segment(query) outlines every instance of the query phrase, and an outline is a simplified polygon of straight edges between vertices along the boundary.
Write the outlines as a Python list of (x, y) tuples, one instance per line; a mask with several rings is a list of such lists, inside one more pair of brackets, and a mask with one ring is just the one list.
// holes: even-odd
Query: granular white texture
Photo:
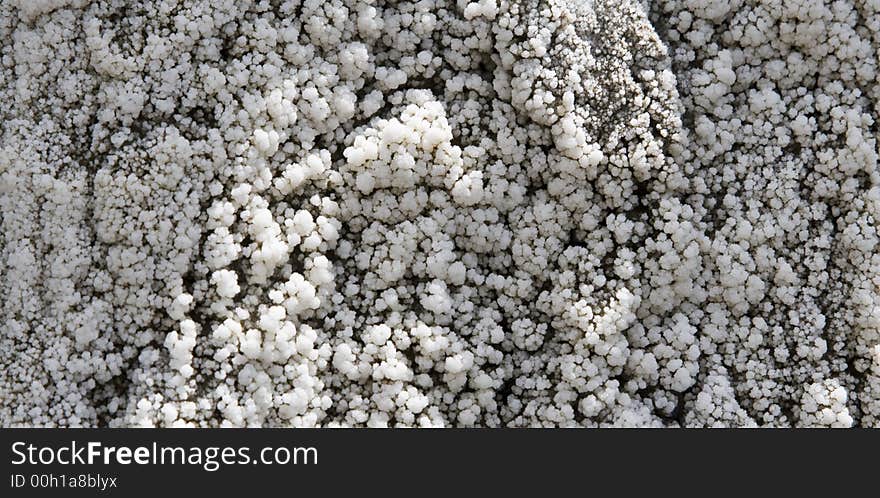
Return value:
[(476, 0), (261, 0), (0, 0), (0, 426), (589, 426), (880, 426), (880, 169), (878, 163), (880, 4), (875, 0)]

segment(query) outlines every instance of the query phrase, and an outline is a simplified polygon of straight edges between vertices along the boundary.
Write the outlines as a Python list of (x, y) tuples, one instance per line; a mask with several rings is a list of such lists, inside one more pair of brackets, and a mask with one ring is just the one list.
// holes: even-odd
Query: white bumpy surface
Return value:
[(384, 1), (374, 0), (0, 0), (0, 426), (798, 426), (825, 427), (880, 426), (880, 170), (878, 166), (880, 7), (878, 0), (457, 0)]

